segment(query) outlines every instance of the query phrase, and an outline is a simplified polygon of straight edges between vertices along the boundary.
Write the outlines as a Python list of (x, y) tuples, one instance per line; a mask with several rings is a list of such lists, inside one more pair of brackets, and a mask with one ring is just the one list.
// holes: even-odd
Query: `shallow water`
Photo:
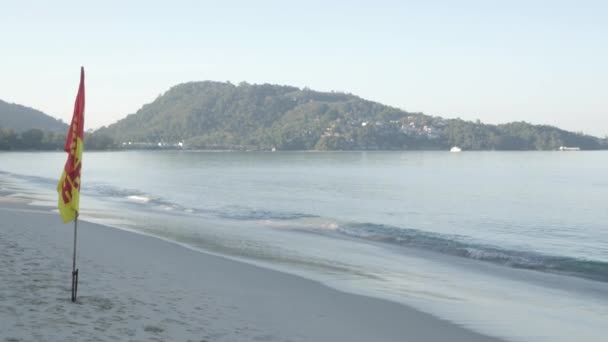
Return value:
[[(182, 152), (110, 152), (85, 154), (82, 204), (84, 218), (169, 239), (192, 247), (303, 275), (344, 290), (378, 296), (402, 302), (492, 335), (519, 341), (569, 341), (583, 337), (590, 341), (601, 341), (608, 316), (608, 199), (608, 152), (467, 152), (463, 153), (423, 152), (246, 153)], [(54, 189), (66, 156), (62, 153), (1, 153), (0, 158), (0, 192), (36, 199), (36, 203), (53, 205), (56, 197)]]

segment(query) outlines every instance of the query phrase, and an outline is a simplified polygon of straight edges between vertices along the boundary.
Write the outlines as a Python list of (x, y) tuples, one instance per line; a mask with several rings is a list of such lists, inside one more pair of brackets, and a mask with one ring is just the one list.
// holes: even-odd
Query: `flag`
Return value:
[(59, 211), (64, 223), (74, 220), (79, 210), (79, 200), (81, 180), (82, 155), (83, 151), (84, 116), (85, 98), (84, 75), (84, 68), (81, 67), (80, 83), (75, 103), (74, 111), (70, 127), (68, 132), (64, 149), (68, 154), (63, 173), (57, 186)]

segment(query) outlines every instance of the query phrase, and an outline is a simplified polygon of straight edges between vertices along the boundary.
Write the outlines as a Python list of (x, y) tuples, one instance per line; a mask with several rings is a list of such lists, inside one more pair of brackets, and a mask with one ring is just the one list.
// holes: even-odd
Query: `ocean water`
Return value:
[[(296, 274), (319, 281), (339, 289), (400, 302), (484, 333), (514, 341), (606, 341), (608, 314), (608, 152), (337, 152), (329, 153), (150, 152), (92, 152), (85, 155), (83, 173), (82, 218), (159, 237), (197, 249)], [(65, 153), (0, 153), (0, 192), (33, 200), (33, 204), (54, 206), (56, 199), (55, 187), (65, 160)]]

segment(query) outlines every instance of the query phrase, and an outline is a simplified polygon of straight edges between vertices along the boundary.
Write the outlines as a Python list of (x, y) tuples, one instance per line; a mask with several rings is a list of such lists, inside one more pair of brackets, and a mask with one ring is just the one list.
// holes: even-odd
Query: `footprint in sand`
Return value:
[(156, 334), (162, 333), (165, 330), (162, 328), (157, 326), (151, 325), (147, 325), (144, 327), (144, 331)]

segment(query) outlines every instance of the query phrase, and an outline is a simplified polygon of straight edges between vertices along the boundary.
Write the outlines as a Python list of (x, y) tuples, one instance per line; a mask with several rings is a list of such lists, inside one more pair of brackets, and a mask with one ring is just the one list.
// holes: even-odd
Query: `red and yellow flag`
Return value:
[(57, 187), (59, 211), (64, 223), (74, 220), (79, 210), (79, 201), (81, 178), (81, 173), (83, 146), (84, 124), (85, 93), (84, 80), (84, 68), (81, 66), (81, 72), (80, 83), (75, 103), (73, 116), (65, 144), (64, 149), (68, 154), (63, 173)]

